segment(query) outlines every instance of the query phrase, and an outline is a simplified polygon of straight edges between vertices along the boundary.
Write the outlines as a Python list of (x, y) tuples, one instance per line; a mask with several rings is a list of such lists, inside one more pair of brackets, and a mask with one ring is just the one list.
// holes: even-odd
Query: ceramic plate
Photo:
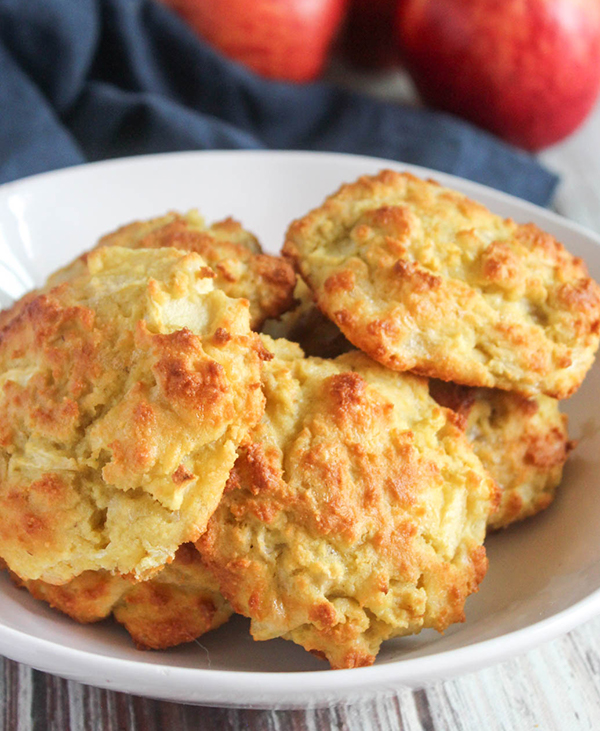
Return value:
[[(164, 653), (135, 651), (125, 631), (110, 622), (80, 627), (12, 586), (5, 576), (0, 577), (0, 653), (50, 673), (107, 688), (166, 699), (211, 705), (263, 707), (296, 707), (325, 704), (393, 691), (402, 685), (416, 687), (497, 662), (565, 632), (600, 612), (600, 502), (598, 495), (600, 484), (600, 368), (596, 365), (577, 394), (565, 405), (571, 420), (571, 433), (580, 443), (570, 459), (555, 503), (541, 515), (487, 539), (490, 568), (479, 593), (467, 601), (467, 621), (441, 636), (432, 631), (385, 643), (374, 667), (333, 671), (294, 644), (281, 640), (259, 643), (249, 637), (247, 621), (239, 617), (199, 641)], [(600, 238), (552, 213), (478, 185), (428, 170), (372, 158), (330, 154), (263, 152), (201, 152), (152, 156), (88, 165), (25, 179), (0, 188), (0, 302), (3, 306), (43, 279), (51, 271), (94, 244), (99, 235), (133, 219), (197, 207), (211, 221), (231, 214), (257, 233), (268, 251), (278, 252), (287, 223), (319, 203), (341, 183), (386, 166), (430, 177), (468, 194), (502, 215), (533, 222), (557, 236), (571, 251), (585, 259), (595, 279), (600, 279)]]

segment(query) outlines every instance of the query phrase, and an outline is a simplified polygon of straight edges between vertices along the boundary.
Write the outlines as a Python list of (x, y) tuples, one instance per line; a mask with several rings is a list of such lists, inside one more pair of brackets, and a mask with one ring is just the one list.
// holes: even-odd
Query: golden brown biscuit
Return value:
[[(184, 215), (172, 212), (162, 217), (130, 223), (100, 238), (96, 248), (107, 246), (119, 246), (133, 249), (170, 247), (200, 254), (215, 273), (214, 284), (232, 298), (247, 298), (250, 303), (251, 329), (258, 330), (267, 318), (277, 318), (295, 305), (293, 293), (296, 279), (292, 266), (283, 258), (264, 254), (256, 237), (242, 227), (240, 223), (230, 218), (215, 223), (208, 227), (197, 211), (191, 211)], [(42, 288), (26, 294), (11, 307), (0, 312), (0, 331), (35, 297), (82, 273), (85, 269), (86, 252), (66, 266), (53, 273)]]
[(496, 387), (532, 395), (542, 392), (560, 399), (571, 395), (579, 386), (592, 363), (600, 336), (600, 287), (588, 277), (583, 261), (572, 256), (553, 238), (532, 225), (521, 225), (501, 218), (462, 195), (433, 183), (388, 170), (343, 186), (320, 207), (290, 225), (284, 250), (311, 287), (319, 307), (336, 323), (351, 342), (384, 365), (397, 370), (407, 370), (466, 385)]
[(223, 498), (198, 546), (207, 565), (217, 578), (222, 592), (237, 612), (250, 616), (252, 635), (259, 641), (282, 636), (329, 660), (335, 669), (372, 664), (383, 640), (433, 627), (441, 631), (464, 618), (464, 602), (484, 577), (487, 565), (483, 543), (487, 519), (498, 491), (454, 422), (452, 412), (437, 405), (429, 395), (426, 380), (386, 369), (355, 351), (331, 361), (302, 357), (302, 350), (283, 339), (264, 341), (275, 357), (264, 365), (263, 382), (267, 400), (264, 418), (240, 453)]
[(41, 290), (34, 290), (29, 292), (28, 292), (6, 309), (0, 311), (0, 331), (4, 329), (9, 323), (25, 309), (28, 304), (40, 294)]
[(482, 463), (496, 481), (501, 491), (501, 498), (497, 508), (491, 515), (487, 526), (497, 529), (531, 516), (544, 509), (552, 502), (556, 488), (561, 481), (563, 466), (574, 444), (568, 440), (566, 415), (560, 413), (558, 401), (543, 395), (528, 399), (513, 393), (490, 389), (477, 389), (431, 380), (430, 393), (438, 403), (457, 412), (469, 440)]
[(198, 255), (171, 249), (133, 251), (113, 246), (89, 254), (82, 274), (33, 300), (0, 334), (0, 555), (21, 579), (40, 579), (58, 585), (86, 571), (102, 569), (146, 579), (172, 558), (179, 544), (198, 538), (220, 498), (240, 443), (261, 416), (265, 405), (260, 386), (261, 341), (249, 329), (248, 303), (213, 288), (213, 274)]
[(13, 574), (14, 581), (25, 588), (37, 599), (43, 600), (80, 623), (98, 622), (112, 614), (127, 629), (138, 649), (163, 649), (191, 641), (226, 622), (232, 614), (232, 609), (219, 592), (215, 580), (202, 564), (200, 555), (192, 544), (184, 544), (178, 550), (173, 561), (150, 580), (136, 583), (104, 571), (87, 571), (60, 587), (40, 581), (23, 581)]
[(292, 306), (296, 277), (290, 264), (282, 258), (264, 254), (256, 237), (242, 228), (241, 224), (231, 218), (215, 223), (208, 227), (197, 211), (191, 211), (184, 215), (170, 213), (163, 217), (132, 223), (102, 237), (99, 241), (99, 246), (116, 245), (131, 248), (150, 248), (171, 247), (199, 253), (216, 274), (215, 285), (231, 297), (244, 297), (250, 301), (251, 329), (259, 329), (266, 318), (276, 318)]
[(321, 312), (315, 304), (311, 292), (302, 279), (298, 279), (294, 292), (295, 306), (278, 319), (267, 320), (261, 328), (261, 332), (275, 339), (282, 338), (298, 343), (306, 355), (324, 358), (332, 358), (354, 349), (353, 345), (346, 339), (338, 327)]

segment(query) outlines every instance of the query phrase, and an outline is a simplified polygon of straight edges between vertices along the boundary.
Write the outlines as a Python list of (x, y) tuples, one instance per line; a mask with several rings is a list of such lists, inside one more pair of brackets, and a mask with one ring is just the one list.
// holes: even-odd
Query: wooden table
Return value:
[[(416, 692), (401, 688), (395, 696), (382, 701), (346, 705), (320, 710), (279, 712), (202, 708), (155, 701), (97, 689), (47, 675), (10, 661), (0, 659), (0, 731), (160, 731), (193, 731), (200, 729), (267, 731), (367, 731), (385, 729), (419, 731), (492, 731), (499, 728), (507, 731), (600, 729), (600, 621), (599, 617), (563, 637), (500, 665)], [(541, 161), (561, 174), (562, 182), (554, 205), (560, 213), (600, 232), (600, 109), (599, 105), (584, 127), (567, 141), (543, 153)]]

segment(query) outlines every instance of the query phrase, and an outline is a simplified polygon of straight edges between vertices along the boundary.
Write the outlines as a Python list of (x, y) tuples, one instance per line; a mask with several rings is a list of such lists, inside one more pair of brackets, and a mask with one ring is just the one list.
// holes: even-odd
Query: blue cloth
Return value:
[(541, 204), (549, 203), (558, 178), (541, 167), (532, 157), (451, 116), (422, 109), (381, 102), (325, 84), (295, 85), (266, 81), (227, 60), (201, 42), (177, 16), (153, 0), (0, 0), (0, 182), (83, 162), (145, 153), (198, 149), (262, 148), (320, 150), (363, 153), (422, 165), (478, 181)]

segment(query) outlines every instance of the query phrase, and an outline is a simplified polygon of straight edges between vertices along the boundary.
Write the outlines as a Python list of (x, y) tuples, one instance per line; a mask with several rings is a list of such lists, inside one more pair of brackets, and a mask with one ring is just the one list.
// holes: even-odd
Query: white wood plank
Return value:
[(561, 143), (542, 153), (539, 157), (543, 163), (561, 175), (562, 181), (558, 189), (555, 204), (556, 209), (563, 215), (600, 232), (600, 103), (583, 126), (574, 134)]

